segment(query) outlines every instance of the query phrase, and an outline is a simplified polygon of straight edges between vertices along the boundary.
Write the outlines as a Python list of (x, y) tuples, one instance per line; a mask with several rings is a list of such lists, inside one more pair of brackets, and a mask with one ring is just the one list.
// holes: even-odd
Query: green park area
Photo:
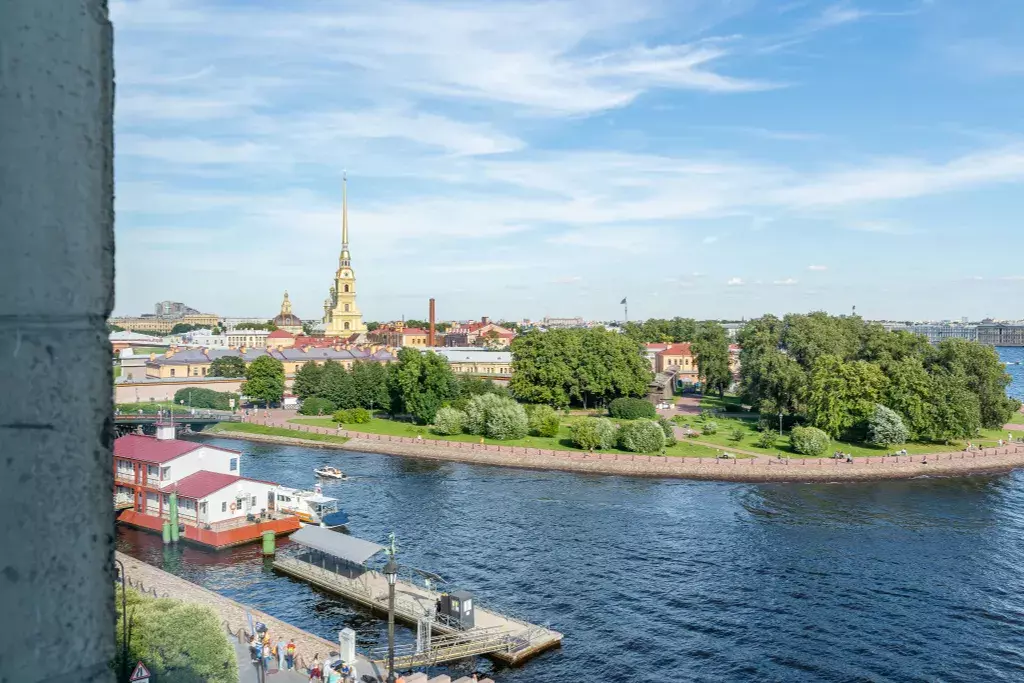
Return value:
[[(420, 437), (425, 440), (443, 440), (457, 442), (480, 443), (481, 437), (486, 444), (553, 450), (583, 451), (573, 443), (569, 426), (576, 419), (572, 418), (563, 421), (559, 426), (557, 436), (547, 437), (529, 434), (517, 439), (500, 440), (467, 433), (444, 435), (435, 434), (428, 425), (417, 425), (411, 422), (393, 420), (374, 416), (369, 422), (357, 424), (340, 425), (344, 428), (359, 432), (413, 438)], [(719, 452), (715, 449), (688, 442), (681, 442), (665, 448), (665, 455), (672, 456), (703, 457), (715, 457)], [(289, 420), (290, 423), (336, 429), (340, 424), (329, 417), (307, 417)], [(630, 452), (616, 448), (611, 448), (600, 451), (623, 454)], [(325, 435), (302, 434), (302, 438)]]
[[(786, 453), (824, 458), (838, 451), (855, 456), (879, 456), (904, 450), (910, 453), (940, 452), (996, 443), (1020, 403), (1005, 394), (1010, 379), (993, 348), (955, 338), (932, 347), (924, 336), (889, 330), (856, 317), (812, 313), (779, 318), (769, 315), (750, 321), (739, 334), (741, 375), (736, 379), (730, 370), (729, 342), (722, 325), (681, 320), (627, 325), (623, 333), (597, 328), (523, 332), (512, 342), (513, 372), (508, 386), (453, 372), (443, 356), (410, 348), (400, 350), (396, 361), (385, 365), (358, 361), (349, 368), (334, 362), (304, 364), (296, 373), (292, 390), (302, 401), (296, 423), (406, 437), (511, 445), (531, 448), (716, 457), (722, 450), (738, 455)], [(700, 397), (701, 416), (660, 417), (646, 397), (654, 377), (642, 343), (653, 340), (690, 342), (707, 395)], [(245, 366), (244, 394), (257, 401), (278, 402), (285, 389), (282, 363), (266, 355)], [(694, 433), (678, 442), (675, 426), (690, 423)]]
[(348, 439), (340, 436), (314, 433), (299, 433), (291, 429), (280, 427), (273, 427), (250, 423), (222, 422), (204, 430), (204, 434), (229, 436), (236, 433), (265, 435), (292, 438), (300, 438), (311, 441), (340, 444), (345, 443)]

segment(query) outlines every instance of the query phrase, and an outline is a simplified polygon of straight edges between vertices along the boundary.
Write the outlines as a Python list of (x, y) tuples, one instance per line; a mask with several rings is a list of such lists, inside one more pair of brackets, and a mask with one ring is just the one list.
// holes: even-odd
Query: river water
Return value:
[[(1024, 472), (963, 478), (842, 484), (743, 484), (613, 477), (519, 470), (207, 438), (208, 442), (244, 451), (243, 474), (308, 488), (314, 467), (329, 463), (342, 467), (354, 479), (325, 485), (325, 492), (343, 500), (353, 535), (380, 541), (395, 530), (402, 564), (437, 572), (457, 586), (473, 591), (481, 603), (564, 632), (564, 646), (513, 670), (479, 659), (437, 672), (491, 671), (499, 683), (548, 683), (591, 680), (638, 681), (1018, 681), (1024, 671)], [(157, 536), (121, 528), (117, 540), (121, 550), (333, 641), (341, 627), (355, 628), (361, 648), (386, 644), (386, 621), (269, 569), (255, 545), (217, 553), (186, 547), (164, 550)], [(1023, 394), (1021, 366), (1008, 366), (1017, 379), (1010, 393)], [(1024, 360), (1024, 349), (1012, 349), (1007, 361)], [(414, 636), (402, 627), (398, 638), (406, 642)]]

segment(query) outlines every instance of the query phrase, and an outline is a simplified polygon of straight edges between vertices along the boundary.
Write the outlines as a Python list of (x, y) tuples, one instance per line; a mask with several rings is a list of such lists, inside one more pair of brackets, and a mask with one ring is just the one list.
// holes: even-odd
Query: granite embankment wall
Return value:
[(711, 480), (760, 482), (765, 481), (854, 481), (915, 478), (922, 476), (960, 476), (983, 472), (1005, 471), (1024, 466), (1024, 443), (973, 451), (960, 451), (907, 456), (878, 456), (854, 458), (852, 463), (827, 458), (813, 459), (780, 459), (765, 457), (721, 460), (710, 458), (657, 456), (553, 450), (369, 434), (344, 430), (339, 431), (289, 423), (283, 418), (261, 418), (252, 422), (304, 432), (341, 435), (350, 439), (345, 444), (330, 444), (283, 437), (227, 432), (223, 436), (272, 442), (316, 446), (428, 459), (543, 470), (557, 470), (628, 476), (672, 477)]

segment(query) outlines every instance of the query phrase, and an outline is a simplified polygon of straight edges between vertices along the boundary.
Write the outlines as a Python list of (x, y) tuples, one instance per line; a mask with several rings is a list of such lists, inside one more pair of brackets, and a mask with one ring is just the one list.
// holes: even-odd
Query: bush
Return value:
[(744, 432), (743, 428), (737, 425), (730, 432), (730, 440), (737, 444), (741, 442), (744, 436)]
[(798, 453), (806, 455), (819, 455), (825, 452), (831, 441), (830, 437), (822, 430), (812, 427), (794, 427), (791, 432), (791, 444), (794, 450)]
[(627, 420), (640, 419), (655, 419), (657, 415), (654, 405), (650, 402), (644, 399), (623, 397), (612, 400), (609, 405), (609, 413), (612, 418)]
[(466, 420), (466, 415), (463, 411), (450, 407), (441, 407), (436, 414), (432, 431), (437, 434), (442, 435), (453, 435), (462, 433)]
[[(156, 680), (186, 683), (232, 683), (238, 680), (238, 669), (234, 648), (224, 634), (220, 619), (210, 607), (167, 598), (159, 599), (145, 597), (129, 588), (126, 598), (130, 633), (129, 666), (140, 660), (144, 660)], [(121, 600), (117, 599), (117, 634), (122, 632)], [(115, 669), (119, 669), (121, 649), (118, 646), (114, 663)]]
[(333, 413), (333, 421), (343, 424), (364, 424), (370, 422), (372, 415), (366, 408), (352, 408), (348, 409), (339, 410)]
[(705, 422), (702, 426), (701, 430), (704, 435), (712, 435), (716, 434), (718, 430), (718, 426), (716, 422), (710, 420)]
[(665, 445), (670, 446), (675, 445), (677, 442), (674, 431), (674, 425), (671, 419), (660, 415), (657, 421), (664, 433), (665, 437)]
[(768, 431), (761, 431), (756, 441), (756, 445), (760, 448), (767, 449), (772, 449), (775, 447), (777, 436), (774, 431), (766, 430)]
[(466, 405), (465, 431), (476, 434), (482, 434), (490, 438), (501, 440), (516, 439), (526, 436), (529, 430), (529, 422), (524, 407), (510, 398), (492, 393), (473, 396)]
[(867, 439), (868, 443), (882, 447), (887, 447), (906, 443), (909, 439), (909, 432), (899, 414), (885, 406), (878, 404), (868, 422)]
[(560, 425), (560, 419), (556, 411), (549, 406), (543, 405), (537, 405), (528, 410), (530, 432), (538, 436), (545, 437), (553, 437), (557, 436)]
[(240, 405), (238, 394), (227, 392), (219, 392), (209, 389), (184, 388), (177, 391), (174, 396), (174, 403), (180, 406), (188, 407), (200, 409), (231, 410), (230, 399), (235, 398), (235, 407)]
[(299, 414), (306, 415), (329, 415), (333, 413), (335, 409), (335, 405), (328, 399), (319, 397), (310, 397), (302, 402), (298, 410)]
[(574, 445), (584, 450), (603, 449), (613, 448), (616, 444), (618, 428), (612, 421), (606, 418), (585, 417), (571, 423), (569, 427), (570, 437)]
[(659, 451), (665, 446), (665, 435), (661, 425), (652, 420), (639, 419), (622, 425), (619, 431), (619, 446), (624, 450), (632, 452), (647, 453)]

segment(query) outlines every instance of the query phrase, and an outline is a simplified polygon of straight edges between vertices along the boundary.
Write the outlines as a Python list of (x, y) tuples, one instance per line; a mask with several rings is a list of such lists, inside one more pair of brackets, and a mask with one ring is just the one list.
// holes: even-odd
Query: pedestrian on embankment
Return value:
[(321, 665), (318, 654), (315, 653), (309, 670), (309, 679), (310, 683), (319, 682), (321, 679)]
[(296, 647), (293, 639), (290, 639), (285, 649), (285, 658), (286, 668), (290, 670), (294, 667)]
[(286, 646), (283, 638), (278, 641), (276, 649), (276, 653), (278, 660), (278, 666), (279, 670), (285, 670)]

